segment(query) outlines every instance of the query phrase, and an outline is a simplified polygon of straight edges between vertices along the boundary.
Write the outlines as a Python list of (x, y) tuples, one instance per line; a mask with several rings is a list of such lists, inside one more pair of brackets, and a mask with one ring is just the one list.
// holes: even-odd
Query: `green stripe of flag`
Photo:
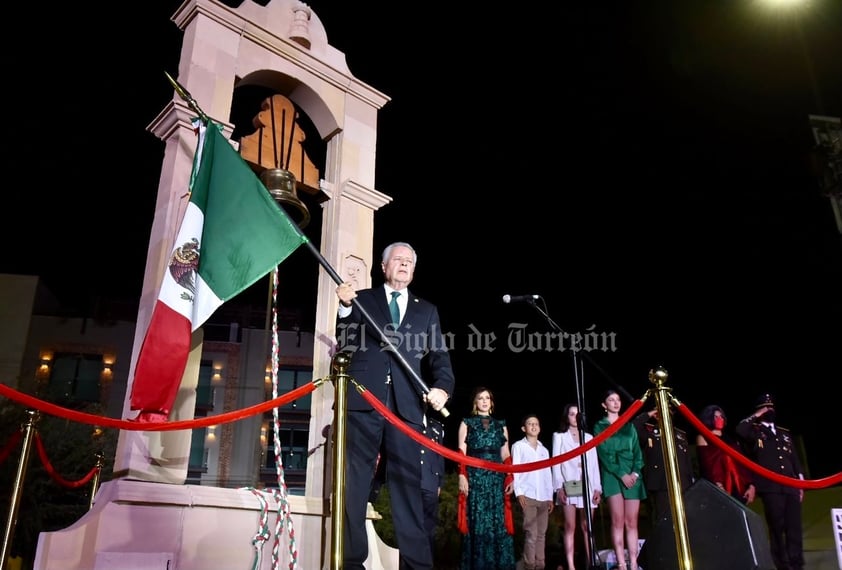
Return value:
[(193, 184), (190, 201), (204, 213), (199, 275), (216, 295), (223, 301), (231, 299), (271, 271), (308, 239), (275, 201), (257, 176), (221, 133), (218, 125), (209, 124), (200, 165)]

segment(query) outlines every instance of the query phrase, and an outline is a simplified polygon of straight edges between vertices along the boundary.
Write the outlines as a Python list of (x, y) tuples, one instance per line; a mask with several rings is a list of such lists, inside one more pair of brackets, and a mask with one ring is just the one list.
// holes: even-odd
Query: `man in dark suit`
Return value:
[[(638, 437), (644, 456), (643, 480), (652, 503), (655, 519), (651, 522), (655, 524), (663, 518), (671, 515), (671, 506), (661, 440), (661, 431), (658, 419), (658, 411), (653, 409), (639, 414), (632, 420), (638, 432)], [(682, 493), (690, 487), (694, 480), (694, 475), (692, 463), (689, 451), (689, 442), (686, 432), (673, 426), (680, 484)]]
[[(757, 495), (763, 502), (765, 517), (769, 532), (771, 551), (777, 570), (804, 570), (802, 514), (803, 489), (783, 484), (755, 473), (754, 480)], [(756, 401), (755, 412), (737, 425), (736, 432), (741, 439), (747, 455), (759, 465), (782, 476), (803, 479), (803, 470), (795, 448), (794, 439), (788, 430), (776, 425), (775, 404), (770, 394), (764, 394)]]
[[(390, 409), (409, 428), (421, 432), (424, 428), (425, 404), (439, 412), (453, 392), (455, 380), (437, 309), (434, 305), (416, 296), (407, 289), (413, 277), (418, 255), (408, 243), (398, 242), (386, 247), (382, 256), (383, 286), (355, 291), (351, 283), (343, 283), (336, 288), (340, 303), (337, 324), (337, 350), (351, 352), (351, 361), (347, 373)], [(370, 406), (357, 390), (349, 387), (347, 402), (346, 468), (345, 475), (344, 570), (362, 570), (369, 553), (365, 526), (366, 509), (379, 453), (383, 453), (391, 510), (402, 569), (424, 570), (433, 569), (432, 553), (424, 523), (424, 507), (420, 490), (422, 479), (422, 457), (432, 453), (409, 437)], [(425, 393), (419, 383), (422, 361), (425, 367), (429, 392)], [(364, 310), (375, 322), (373, 327), (362, 315)], [(398, 360), (384, 334), (403, 358)], [(354, 298), (362, 310), (355, 309)]]

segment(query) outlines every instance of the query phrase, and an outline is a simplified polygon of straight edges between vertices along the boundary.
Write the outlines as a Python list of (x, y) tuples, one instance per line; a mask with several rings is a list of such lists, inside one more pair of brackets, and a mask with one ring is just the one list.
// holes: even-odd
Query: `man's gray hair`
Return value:
[(417, 254), (413, 247), (409, 243), (403, 242), (395, 242), (388, 245), (383, 251), (381, 260), (385, 263), (389, 258), (393, 249), (400, 246), (405, 247), (411, 250), (413, 255), (413, 265), (417, 266)]

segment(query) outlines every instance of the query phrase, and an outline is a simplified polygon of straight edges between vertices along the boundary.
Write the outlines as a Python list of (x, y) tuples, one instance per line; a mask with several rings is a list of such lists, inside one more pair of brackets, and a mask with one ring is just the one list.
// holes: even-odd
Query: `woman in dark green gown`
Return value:
[[(459, 492), (464, 495), (467, 531), (462, 537), (461, 570), (514, 570), (516, 566), (513, 537), (507, 528), (506, 512), (512, 485), (506, 482), (507, 476), (501, 472), (468, 466), (465, 473), (459, 473)], [(505, 420), (493, 419), (493, 396), (490, 390), (480, 387), (474, 390), (472, 416), (463, 419), (458, 431), (458, 445), (460, 450), (468, 456), (482, 459), (489, 462), (504, 463), (510, 456)]]

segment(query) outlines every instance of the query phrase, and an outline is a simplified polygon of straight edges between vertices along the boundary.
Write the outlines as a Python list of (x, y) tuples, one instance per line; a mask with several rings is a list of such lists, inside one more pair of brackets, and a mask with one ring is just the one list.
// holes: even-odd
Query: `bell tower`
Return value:
[[(237, 127), (230, 119), (239, 89), (260, 89), (268, 93), (253, 114), (252, 131), (231, 142), (305, 234), (312, 216), (320, 215), (321, 233), (319, 241), (320, 253), (342, 278), (364, 287), (370, 286), (374, 212), (392, 200), (375, 188), (377, 114), (390, 98), (352, 76), (343, 54), (329, 44), (327, 33), (317, 14), (299, 0), (269, 0), (264, 6), (245, 0), (236, 9), (214, 0), (185, 0), (170, 19), (184, 33), (176, 79), (210, 118), (223, 126), (223, 133), (230, 138)], [(191, 444), (191, 431), (124, 431), (120, 432), (114, 465), (114, 480), (104, 483), (89, 517), (100, 522), (81, 522), (59, 533), (46, 533), (39, 542), (39, 562), (47, 567), (98, 568), (104, 551), (125, 561), (129, 552), (137, 565), (178, 559), (178, 568), (205, 568), (203, 556), (228, 556), (255, 532), (257, 502), (244, 490), (199, 487), (201, 498), (185, 484)], [(191, 121), (196, 114), (176, 92), (148, 128), (165, 146), (149, 243), (123, 417), (132, 418), (129, 399), (135, 365), (185, 209), (196, 141)], [(330, 492), (330, 446), (323, 445), (325, 428), (332, 424), (333, 387), (327, 382), (312, 394), (305, 497), (292, 497), (301, 568), (317, 568), (325, 565), (329, 526), (325, 520)], [(323, 269), (318, 273), (313, 379), (329, 376), (338, 300), (333, 279)], [(200, 329), (192, 340), (191, 353), (169, 421), (193, 419), (203, 340)], [(309, 157), (301, 122), (305, 117), (318, 138), (324, 156)], [(144, 532), (128, 541), (116, 530), (143, 523)], [(190, 521), (202, 528), (202, 549), (196, 544)], [(301, 199), (302, 193), (321, 211), (311, 212)], [(217, 510), (225, 524), (215, 525)], [(242, 560), (234, 566), (245, 567), (250, 560)], [(79, 551), (79, 543), (93, 545)]]
[[(238, 141), (241, 155), (284, 202), (293, 219), (307, 217), (303, 212), (296, 213), (292, 188), (316, 196), (322, 208), (321, 254), (344, 277), (366, 280), (360, 286), (368, 286), (374, 211), (391, 200), (374, 188), (377, 113), (389, 98), (353, 77), (342, 53), (329, 45), (327, 34), (317, 14), (298, 0), (272, 0), (263, 7), (250, 0), (233, 9), (213, 0), (187, 0), (171, 18), (185, 32), (177, 78), (210, 117), (225, 124), (225, 132), (229, 137), (235, 126), (227, 123), (238, 86), (262, 87), (276, 94), (265, 99), (253, 120), (254, 132)], [(141, 344), (184, 205), (196, 139), (190, 121), (194, 112), (176, 95), (148, 128), (166, 144), (135, 340), (133, 362)], [(160, 465), (173, 466), (172, 461), (149, 461), (150, 445), (120, 445), (115, 470), (143, 479), (179, 481), (181, 466), (160, 470)], [(322, 271), (319, 278), (315, 336), (332, 339), (336, 310), (335, 283)], [(301, 145), (303, 133), (297, 122), (297, 113), (305, 113), (325, 144), (324, 171), (321, 177)], [(332, 401), (324, 401), (329, 389), (314, 392), (311, 427), (330, 425)], [(314, 355), (314, 378), (328, 375), (331, 346), (317, 342)], [(319, 482), (324, 463), (312, 457), (308, 469), (308, 494), (323, 495)], [(155, 432), (123, 432), (122, 437), (154, 438)], [(192, 405), (178, 406), (180, 420), (191, 416)], [(277, 170), (291, 172), (295, 183)], [(189, 365), (184, 383), (192, 373)], [(170, 440), (165, 448), (174, 449)]]

